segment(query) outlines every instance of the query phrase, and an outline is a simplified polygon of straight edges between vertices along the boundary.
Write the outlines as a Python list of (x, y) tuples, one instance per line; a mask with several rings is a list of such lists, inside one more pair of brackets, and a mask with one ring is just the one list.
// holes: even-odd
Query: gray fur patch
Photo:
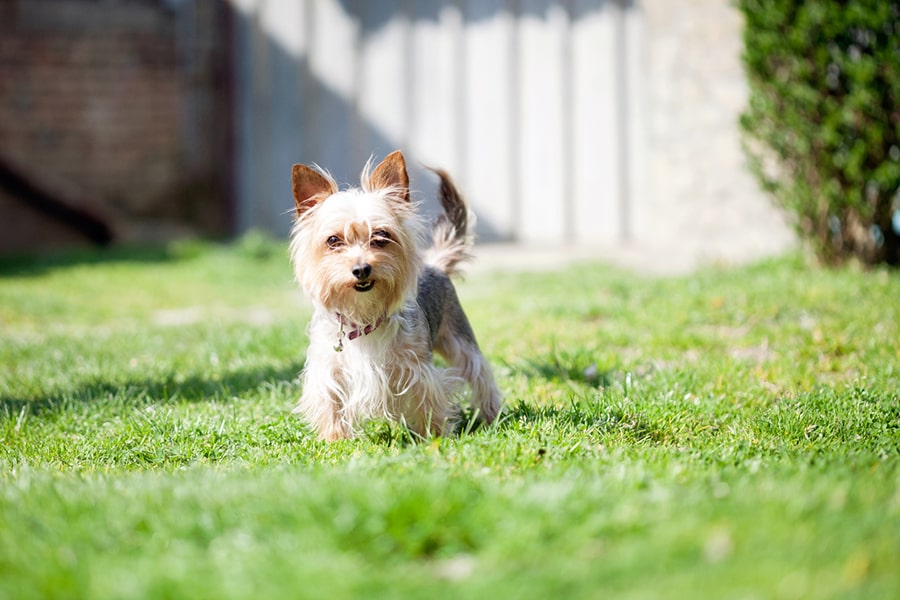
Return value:
[(476, 345), (474, 334), (461, 306), (451, 280), (446, 274), (433, 267), (426, 267), (419, 276), (417, 302), (427, 321), (432, 344), (434, 343), (442, 324), (446, 323), (456, 336)]

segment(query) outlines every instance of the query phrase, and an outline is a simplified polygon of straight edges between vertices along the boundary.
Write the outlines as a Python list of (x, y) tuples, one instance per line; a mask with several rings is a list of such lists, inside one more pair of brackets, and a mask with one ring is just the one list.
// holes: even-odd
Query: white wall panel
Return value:
[(575, 4), (571, 30), (572, 102), (572, 187), (575, 236), (582, 241), (614, 241), (619, 233), (620, 217), (618, 204), (621, 190), (619, 176), (622, 157), (618, 155), (617, 104), (623, 96), (616, 83), (617, 59), (614, 22), (609, 13), (609, 6), (600, 12), (590, 10), (597, 3), (587, 0), (578, 0)]
[[(363, 126), (357, 134), (356, 145), (360, 147), (366, 158), (372, 153), (379, 158), (405, 144), (409, 125), (412, 100), (408, 93), (408, 60), (407, 41), (410, 34), (410, 26), (407, 13), (402, 10), (405, 3), (401, 0), (384, 0), (373, 3), (364, 3), (366, 7), (363, 17), (363, 29), (365, 33), (361, 41), (359, 107), (362, 122), (377, 123), (383, 134), (380, 138)], [(375, 10), (388, 12), (393, 17), (387, 22), (380, 25)]]
[(460, 124), (466, 131), (462, 159), (465, 178), (461, 181), (470, 204), (476, 208), (479, 221), (478, 232), (481, 239), (508, 239), (514, 235), (515, 210), (514, 197), (517, 151), (513, 146), (512, 133), (517, 113), (514, 92), (516, 57), (513, 52), (515, 18), (503, 0), (487, 0), (470, 4), (465, 33), (465, 93), (464, 122)]
[(239, 16), (235, 53), (238, 68), (236, 102), (239, 224), (286, 232), (291, 199), (284, 194), (293, 162), (315, 162), (330, 170), (341, 183), (356, 183), (363, 163), (371, 153), (379, 159), (395, 147), (405, 150), (415, 188), (429, 213), (436, 211), (435, 179), (421, 165), (444, 167), (456, 180), (481, 219), (478, 231), (483, 240), (511, 239), (557, 243), (618, 241), (622, 221), (619, 209), (623, 168), (616, 144), (619, 93), (614, 76), (621, 60), (615, 41), (618, 34), (612, 0), (312, 0), (232, 0)]
[(518, 112), (519, 176), (516, 230), (518, 239), (541, 241), (562, 241), (566, 239), (572, 201), (568, 162), (570, 150), (565, 144), (568, 136), (567, 125), (567, 62), (568, 22), (563, 3), (549, 3), (538, 0), (524, 0), (518, 22), (518, 65)]

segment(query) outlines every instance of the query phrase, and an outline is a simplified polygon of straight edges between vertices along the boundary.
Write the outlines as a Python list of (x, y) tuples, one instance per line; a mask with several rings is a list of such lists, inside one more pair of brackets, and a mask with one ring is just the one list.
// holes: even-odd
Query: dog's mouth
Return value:
[(354, 289), (359, 292), (368, 292), (373, 288), (375, 284), (375, 280), (368, 280), (366, 281), (360, 282), (354, 285)]

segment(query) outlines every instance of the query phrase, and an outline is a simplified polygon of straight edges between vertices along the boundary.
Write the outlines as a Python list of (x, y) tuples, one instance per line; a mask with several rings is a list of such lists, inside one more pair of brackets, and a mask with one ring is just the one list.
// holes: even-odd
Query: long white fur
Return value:
[[(449, 222), (436, 224), (430, 250), (423, 253), (421, 245), (423, 227), (413, 204), (400, 196), (401, 189), (370, 189), (371, 162), (363, 170), (362, 187), (338, 191), (298, 217), (291, 232), (290, 251), (296, 279), (314, 305), (314, 314), (308, 328), (309, 343), (301, 397), (295, 411), (303, 414), (325, 440), (357, 435), (359, 425), (367, 420), (383, 418), (404, 422), (416, 433), (442, 432), (459, 413), (459, 397), (467, 380), (478, 410), (489, 423), (498, 413), (501, 399), (488, 364), (476, 346), (459, 340), (447, 329), (439, 330), (435, 346), (456, 368), (437, 368), (433, 363), (430, 331), (416, 299), (417, 283), (423, 264), (430, 264), (450, 274), (454, 272), (457, 263), (465, 259), (473, 237), (459, 234)], [(342, 305), (339, 312), (357, 324), (373, 324), (381, 315), (387, 318), (376, 330), (343, 344), (342, 352), (334, 351), (341, 332), (340, 316), (335, 315), (333, 283), (329, 269), (314, 258), (329, 232), (348, 231), (353, 224), (366, 226), (370, 232), (383, 228), (392, 232), (402, 251), (403, 267), (381, 262), (377, 285), (387, 285), (386, 280), (394, 280), (400, 285), (394, 305), (383, 306), (372, 292), (351, 294), (347, 305)], [(365, 248), (347, 248), (347, 257), (365, 256)], [(410, 276), (401, 277), (404, 267)]]
[[(370, 419), (384, 418), (404, 422), (415, 432), (425, 435), (432, 419), (435, 423), (445, 423), (454, 416), (457, 403), (455, 397), (464, 382), (454, 369), (439, 369), (432, 364), (431, 355), (421, 356), (414, 346), (394, 343), (399, 338), (417, 338), (428, 334), (422, 330), (422, 322), (408, 317), (417, 307), (407, 306), (376, 330), (345, 345), (342, 352), (335, 352), (333, 346), (339, 328), (335, 321), (321, 314), (314, 317), (309, 328), (310, 344), (306, 364), (315, 364), (317, 368), (304, 370), (302, 395), (296, 411), (301, 412), (311, 423), (318, 424), (323, 437), (344, 437), (358, 433), (357, 426)], [(330, 406), (322, 402), (323, 398), (331, 399), (334, 405)]]

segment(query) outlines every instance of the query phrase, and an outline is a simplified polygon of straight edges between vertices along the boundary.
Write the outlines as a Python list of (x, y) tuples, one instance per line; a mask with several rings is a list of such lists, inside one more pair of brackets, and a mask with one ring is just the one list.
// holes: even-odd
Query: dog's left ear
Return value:
[(408, 202), (410, 200), (409, 189), (409, 179), (404, 158), (400, 150), (390, 153), (374, 170), (369, 179), (369, 188), (373, 190), (393, 187), (398, 191), (398, 195), (404, 200)]
[(295, 164), (292, 168), (292, 188), (295, 201), (297, 216), (301, 216), (308, 210), (329, 196), (338, 191), (336, 183), (319, 172), (302, 164)]

